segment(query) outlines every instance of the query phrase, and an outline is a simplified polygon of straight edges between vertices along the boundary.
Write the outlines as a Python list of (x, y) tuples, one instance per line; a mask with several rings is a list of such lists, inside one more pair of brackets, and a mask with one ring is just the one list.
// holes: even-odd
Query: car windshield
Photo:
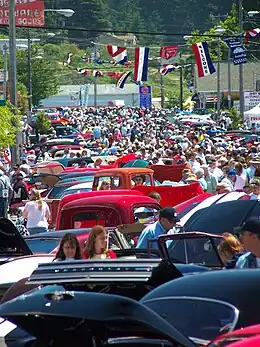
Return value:
[(69, 188), (71, 189), (67, 189), (61, 194), (61, 198), (63, 198), (63, 197), (68, 195), (77, 193), (86, 192), (92, 191), (92, 188), (83, 188), (73, 189)]
[[(63, 185), (65, 186), (61, 186), (53, 187), (50, 192), (48, 196), (48, 199), (60, 199), (62, 196), (65, 190), (70, 187), (70, 185)], [(71, 183), (71, 187), (72, 185), (73, 187), (73, 183)]]
[(221, 301), (210, 299), (191, 297), (168, 297), (164, 298), (158, 298), (149, 300), (142, 302), (165, 319), (169, 323), (173, 325), (178, 330), (187, 336), (194, 338), (206, 340), (211, 340), (222, 334), (233, 330), (238, 320), (238, 312), (235, 307), (227, 303)]
[(222, 267), (216, 248), (220, 242), (222, 238), (206, 237), (194, 238), (189, 238), (167, 241), (166, 242), (169, 257), (172, 261), (176, 262), (178, 261), (187, 264), (198, 264), (211, 267)]
[(60, 238), (26, 238), (25, 240), (27, 244), (34, 254), (35, 253), (50, 253), (58, 246), (60, 242)]

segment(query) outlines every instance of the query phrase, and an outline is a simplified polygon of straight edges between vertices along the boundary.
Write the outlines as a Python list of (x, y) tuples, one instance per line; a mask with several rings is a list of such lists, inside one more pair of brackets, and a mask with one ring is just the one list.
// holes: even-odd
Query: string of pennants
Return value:
[[(146, 82), (148, 77), (148, 67), (150, 48), (148, 47), (138, 47), (134, 48), (134, 60), (133, 62), (128, 59), (127, 51), (127, 47), (120, 47), (112, 45), (107, 45), (107, 54), (112, 58), (112, 61), (106, 61), (101, 59), (82, 57), (82, 60), (87, 63), (93, 62), (98, 65), (106, 63), (110, 63), (114, 65), (129, 68), (133, 66), (133, 76), (130, 81), (137, 84), (142, 84), (142, 82)], [(192, 44), (192, 49), (195, 57), (198, 73), (198, 77), (204, 77), (217, 72), (211, 59), (207, 42), (201, 42), (199, 43)], [(181, 46), (165, 46), (160, 48), (160, 59), (166, 61), (166, 63), (166, 64), (162, 64), (158, 70), (160, 74), (165, 76), (167, 74), (183, 67), (177, 64), (173, 64), (167, 63), (169, 61), (177, 55)], [(247, 55), (240, 38), (231, 38), (223, 40), (230, 49), (234, 65), (238, 65), (247, 63)], [(123, 89), (128, 78), (132, 75), (132, 71), (119, 72), (109, 71), (105, 73), (110, 77), (116, 79), (116, 87)], [(94, 69), (94, 70), (86, 68), (76, 68), (78, 73), (95, 77), (102, 77), (104, 72)], [(245, 35), (245, 43), (248, 43), (251, 39), (260, 38), (260, 29), (249, 30)], [(70, 66), (73, 59), (73, 54), (69, 53), (66, 61), (66, 65)]]

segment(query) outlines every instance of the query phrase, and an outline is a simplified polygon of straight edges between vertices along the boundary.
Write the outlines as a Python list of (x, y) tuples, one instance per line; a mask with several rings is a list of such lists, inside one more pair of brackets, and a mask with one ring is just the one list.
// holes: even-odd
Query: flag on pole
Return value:
[(93, 77), (102, 77), (103, 76), (103, 72), (101, 71), (95, 70), (94, 69), (92, 73)]
[(215, 68), (210, 57), (208, 46), (209, 45), (205, 42), (201, 42), (201, 43), (192, 44), (192, 48), (195, 55), (197, 67), (198, 75), (198, 77), (204, 77), (212, 74), (216, 72)]
[(160, 52), (160, 56), (163, 60), (164, 59), (168, 60), (176, 56), (178, 52), (179, 48), (179, 46), (163, 46), (164, 47), (161, 47)]
[(88, 75), (89, 74), (89, 70), (85, 68), (77, 68), (77, 72), (84, 75)]
[(110, 56), (113, 57), (114, 61), (115, 64), (119, 64), (124, 65), (128, 60), (127, 53), (127, 49), (124, 47), (120, 47), (112, 45), (108, 45), (107, 47), (107, 51)]
[(70, 65), (72, 63), (72, 59), (73, 55), (72, 53), (68, 53), (66, 61), (66, 65)]
[(134, 81), (138, 82), (147, 81), (148, 69), (149, 47), (137, 47), (139, 48), (135, 48), (135, 55), (134, 74)]
[(177, 68), (173, 65), (171, 64), (166, 64), (162, 66), (161, 66), (158, 71), (160, 74), (164, 76), (171, 72), (172, 72)]
[(9, 146), (8, 148), (4, 150), (4, 157), (5, 161), (9, 164), (11, 163), (11, 147)]
[(246, 32), (245, 37), (245, 43), (247, 43), (251, 40), (253, 39), (260, 38), (260, 28), (255, 28), (257, 29), (250, 30)]
[(131, 72), (132, 71), (129, 71), (121, 73), (118, 79), (117, 78), (116, 87), (122, 89), (123, 89), (128, 77), (130, 76)]

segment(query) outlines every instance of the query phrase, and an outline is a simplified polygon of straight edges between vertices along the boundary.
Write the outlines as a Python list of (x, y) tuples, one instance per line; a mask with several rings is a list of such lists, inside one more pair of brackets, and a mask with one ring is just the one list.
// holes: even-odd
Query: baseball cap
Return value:
[(251, 217), (241, 226), (233, 229), (235, 234), (241, 235), (243, 232), (248, 231), (252, 233), (260, 235), (260, 218), (258, 217)]
[(233, 170), (229, 170), (227, 173), (227, 175), (234, 175), (235, 177), (236, 173), (236, 170), (232, 169)]
[(170, 207), (165, 207), (160, 210), (159, 217), (161, 218), (165, 218), (169, 220), (169, 221), (173, 221), (173, 220), (177, 222), (179, 221), (179, 218), (175, 209), (176, 208)]

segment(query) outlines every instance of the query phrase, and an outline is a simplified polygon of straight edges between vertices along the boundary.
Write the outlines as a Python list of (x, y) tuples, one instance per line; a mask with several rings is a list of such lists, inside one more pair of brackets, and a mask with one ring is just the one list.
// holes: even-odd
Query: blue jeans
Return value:
[(43, 227), (36, 227), (32, 228), (28, 228), (28, 230), (30, 234), (31, 235), (36, 234), (43, 233), (48, 231), (47, 228)]

